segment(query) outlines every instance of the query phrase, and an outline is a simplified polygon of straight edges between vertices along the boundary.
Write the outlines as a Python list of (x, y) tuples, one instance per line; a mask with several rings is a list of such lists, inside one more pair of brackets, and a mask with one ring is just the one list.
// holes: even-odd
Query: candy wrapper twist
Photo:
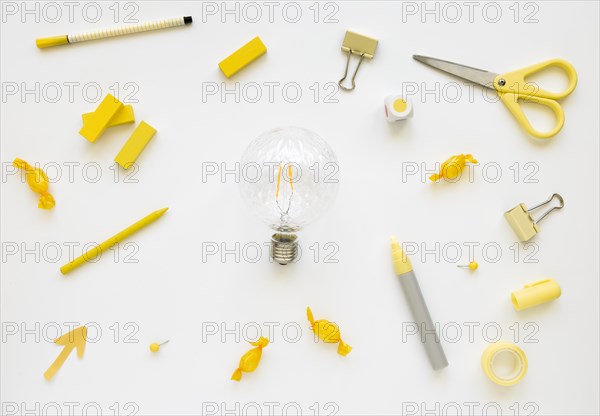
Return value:
[(479, 162), (470, 154), (461, 154), (450, 157), (449, 159), (442, 163), (439, 174), (430, 175), (429, 179), (434, 182), (435, 182), (443, 178), (450, 180), (453, 180), (459, 177), (462, 173), (467, 163), (471, 163), (475, 164)]
[(42, 209), (52, 209), (55, 205), (55, 201), (52, 195), (48, 191), (49, 180), (47, 176), (41, 168), (34, 167), (30, 165), (22, 159), (17, 158), (13, 161), (13, 165), (17, 168), (25, 171), (26, 179), (29, 186), (33, 191), (40, 194), (40, 197), (38, 207)]
[(310, 307), (307, 307), (307, 317), (311, 325), (311, 328), (315, 334), (322, 340), (327, 343), (339, 343), (337, 351), (339, 355), (345, 356), (351, 352), (352, 347), (342, 341), (339, 327), (333, 322), (322, 319), (315, 321)]
[(243, 355), (240, 360), (238, 368), (234, 372), (231, 379), (239, 382), (242, 377), (242, 372), (253, 372), (257, 368), (261, 358), (262, 354), (262, 349), (269, 344), (269, 340), (266, 338), (261, 336), (258, 340), (254, 342), (250, 342), (250, 344), (256, 347), (250, 350)]

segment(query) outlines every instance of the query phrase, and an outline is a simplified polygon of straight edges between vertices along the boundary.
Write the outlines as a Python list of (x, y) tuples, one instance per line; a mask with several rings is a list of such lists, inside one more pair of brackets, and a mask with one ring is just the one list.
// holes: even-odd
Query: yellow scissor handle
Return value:
[[(567, 61), (560, 59), (552, 59), (547, 61), (498, 76), (494, 80), (494, 87), (502, 100), (517, 120), (525, 129), (531, 135), (538, 138), (549, 138), (555, 135), (560, 131), (564, 124), (564, 112), (558, 103), (554, 100), (566, 97), (574, 90), (577, 84), (577, 74), (575, 68)], [(522, 110), (519, 100), (543, 105), (550, 108), (554, 113), (556, 117), (556, 124), (549, 132), (541, 132), (534, 129)], [(527, 76), (540, 72), (550, 67), (559, 67), (567, 74), (568, 80), (568, 86), (563, 92), (554, 92), (541, 89), (534, 83), (526, 81)]]
[[(560, 105), (555, 100), (534, 96), (526, 97), (517, 95), (512, 93), (506, 93), (498, 92), (501, 99), (524, 129), (531, 135), (537, 138), (546, 139), (554, 136), (562, 129), (565, 120), (564, 113)], [(535, 129), (531, 124), (524, 113), (518, 101), (519, 99), (523, 99), (529, 102), (543, 105), (550, 108), (554, 113), (556, 117), (556, 124), (549, 132), (541, 132)]]
[[(498, 92), (515, 94), (527, 99), (533, 96), (538, 97), (552, 99), (559, 99), (568, 96), (575, 88), (577, 84), (577, 74), (575, 68), (567, 61), (560, 59), (552, 59), (547, 61), (530, 66), (498, 76), (494, 79), (494, 87)], [(531, 75), (542, 71), (550, 67), (557, 67), (562, 69), (567, 75), (569, 84), (565, 90), (561, 92), (554, 92), (541, 89), (534, 83), (527, 82), (526, 78)]]

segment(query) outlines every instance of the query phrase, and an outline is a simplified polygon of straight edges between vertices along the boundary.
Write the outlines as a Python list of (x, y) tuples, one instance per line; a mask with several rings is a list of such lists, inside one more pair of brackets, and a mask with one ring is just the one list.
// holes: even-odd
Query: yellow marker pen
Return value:
[(93, 31), (84, 32), (75, 34), (62, 35), (36, 39), (36, 46), (41, 49), (56, 46), (81, 42), (86, 41), (125, 35), (129, 34), (156, 30), (192, 24), (192, 16), (184, 16), (180, 17), (170, 18), (127, 25)]
[(435, 328), (431, 318), (410, 261), (394, 236), (391, 243), (393, 264), (395, 273), (399, 277), (408, 303), (414, 319), (422, 334), (421, 338), (433, 369), (438, 370), (448, 367), (448, 363)]
[(88, 261), (94, 258), (111, 247), (130, 236), (142, 228), (153, 222), (162, 216), (169, 208), (163, 208), (152, 213), (115, 235), (102, 243), (89, 250), (81, 256), (62, 266), (60, 270), (63, 275), (68, 273)]

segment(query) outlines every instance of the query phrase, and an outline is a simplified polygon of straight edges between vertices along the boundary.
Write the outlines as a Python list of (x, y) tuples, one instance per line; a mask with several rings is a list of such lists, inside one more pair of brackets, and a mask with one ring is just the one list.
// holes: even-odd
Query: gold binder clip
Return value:
[[(550, 196), (549, 199), (529, 209), (522, 203), (512, 209), (504, 214), (506, 219), (522, 242), (526, 242), (535, 236), (540, 230), (539, 226), (537, 224), (551, 212), (556, 209), (560, 209), (564, 207), (564, 200), (559, 194), (555, 193)], [(530, 212), (549, 203), (556, 197), (560, 204), (551, 208), (542, 215), (539, 219), (535, 220), (531, 217)]]
[[(349, 91), (353, 90), (355, 87), (355, 80), (357, 73), (364, 58), (371, 59), (373, 58), (378, 44), (378, 40), (350, 31), (346, 31), (346, 32), (342, 47), (342, 51), (347, 53), (347, 61), (345, 71), (343, 78), (339, 80), (338, 84), (342, 90)], [(355, 54), (360, 57), (358, 64), (351, 80), (352, 85), (351, 88), (344, 87), (342, 84), (347, 77), (351, 55)]]

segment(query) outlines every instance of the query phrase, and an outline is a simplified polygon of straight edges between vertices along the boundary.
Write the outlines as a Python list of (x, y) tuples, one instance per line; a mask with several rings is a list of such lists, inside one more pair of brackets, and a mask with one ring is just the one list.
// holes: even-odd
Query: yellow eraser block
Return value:
[[(135, 122), (135, 119), (132, 105), (124, 105), (113, 117), (108, 124), (107, 128), (116, 126)], [(86, 124), (94, 116), (94, 112), (82, 114), (83, 123)]]
[(225, 76), (229, 78), (242, 69), (261, 56), (266, 53), (267, 49), (259, 37), (257, 36), (225, 59), (219, 63), (219, 67)]
[(142, 121), (129, 138), (114, 160), (118, 164), (126, 170), (130, 168), (131, 166), (137, 159), (145, 147), (156, 133), (155, 129), (144, 121)]
[(123, 107), (122, 103), (109, 93), (103, 100), (93, 114), (84, 124), (79, 133), (84, 137), (91, 142), (95, 142), (97, 139), (109, 125), (115, 114)]

